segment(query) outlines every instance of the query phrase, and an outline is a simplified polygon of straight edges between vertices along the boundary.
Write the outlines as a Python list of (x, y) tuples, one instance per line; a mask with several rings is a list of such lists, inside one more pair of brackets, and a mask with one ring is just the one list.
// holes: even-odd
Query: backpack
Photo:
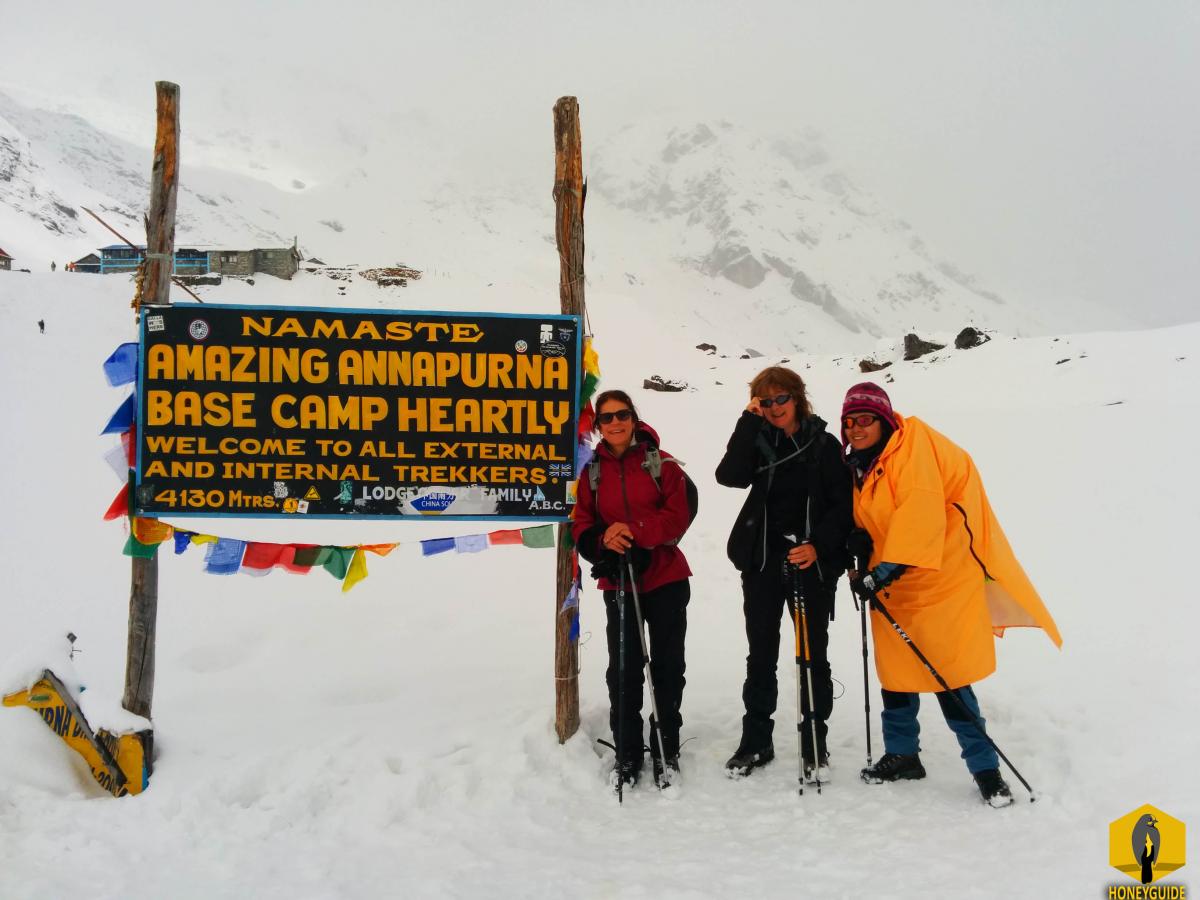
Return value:
[[(689, 514), (688, 527), (689, 529), (698, 512), (698, 489), (684, 468), (685, 462), (673, 457), (670, 460), (678, 465), (683, 476)], [(651, 443), (646, 452), (641, 467), (648, 473), (661, 494), (662, 490), (661, 481), (662, 458), (658, 448)], [(600, 474), (599, 460), (594, 455), (588, 464), (588, 478), (593, 497), (597, 496)], [(677, 539), (668, 543), (669, 546), (677, 545), (684, 535)]]

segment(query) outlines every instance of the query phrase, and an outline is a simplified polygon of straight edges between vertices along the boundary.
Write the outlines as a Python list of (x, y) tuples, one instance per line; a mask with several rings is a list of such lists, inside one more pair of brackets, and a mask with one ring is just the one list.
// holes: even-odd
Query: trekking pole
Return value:
[(818, 747), (814, 688), (813, 683), (811, 648), (809, 641), (807, 626), (806, 599), (800, 570), (793, 566), (793, 573), (798, 601), (799, 617), (806, 679), (814, 778), (817, 788), (818, 795), (822, 794), (820, 776), (820, 759)]
[(625, 625), (625, 570), (619, 569), (618, 606), (619, 634), (618, 645), (618, 704), (617, 725), (615, 734), (617, 763), (616, 767), (617, 777), (617, 790), (619, 803), (623, 805), (624, 763), (625, 682), (626, 652)]
[(649, 649), (644, 624), (636, 578), (634, 574), (631, 561), (627, 557), (625, 561), (633, 596), (636, 621), (642, 652), (644, 673), (650, 695), (651, 713), (650, 719), (651, 739), (657, 743), (659, 760), (662, 768), (661, 774), (655, 773), (656, 781), (660, 789), (670, 786), (670, 780), (666, 773), (666, 759), (654, 684), (651, 672)]
[[(859, 597), (858, 592), (852, 592), (860, 614), (861, 635), (864, 679), (864, 697), (867, 768), (872, 765), (869, 677), (868, 672), (867, 608), (868, 602), (866, 597)], [(860, 576), (869, 571), (868, 558), (863, 558), (855, 561), (856, 571)]]
[(792, 568), (784, 558), (784, 572), (789, 581), (792, 597), (792, 615), (794, 627), (796, 674), (796, 705), (798, 772), (798, 785), (799, 797), (804, 795), (804, 769), (802, 745), (803, 741), (803, 714), (802, 709), (803, 673), (801, 629), (799, 609)]
[(1034, 790), (987, 733), (978, 716), (970, 710), (954, 690), (950, 687), (904, 630), (893, 617), (879, 598), (877, 593), (864, 587), (873, 605), (885, 618), (905, 643), (909, 646), (929, 672), (943, 689), (950, 694), (961, 710), (975, 726), (979, 733), (1003, 761), (1022, 784), (1030, 795), (1030, 802), (1035, 802), (1036, 798)]

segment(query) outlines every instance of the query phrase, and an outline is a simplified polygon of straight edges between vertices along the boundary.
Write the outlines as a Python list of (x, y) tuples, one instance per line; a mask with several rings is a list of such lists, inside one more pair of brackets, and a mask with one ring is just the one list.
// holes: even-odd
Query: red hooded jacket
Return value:
[[(599, 466), (598, 496), (593, 496), (587, 469), (580, 473), (572, 534), (583, 556), (594, 561), (604, 552), (600, 539), (611, 524), (623, 522), (629, 526), (636, 545), (650, 551), (650, 563), (638, 581), (639, 590), (648, 592), (668, 583), (685, 579), (692, 574), (684, 555), (674, 543), (684, 534), (690, 522), (685, 480), (680, 466), (665, 452), (660, 452), (663, 463), (660, 474), (661, 489), (642, 465), (649, 445), (658, 446), (658, 434), (644, 422), (639, 422), (635, 432), (635, 441), (620, 458), (616, 458), (603, 440), (597, 447), (596, 456)], [(618, 585), (605, 577), (598, 581), (601, 590), (616, 590)]]

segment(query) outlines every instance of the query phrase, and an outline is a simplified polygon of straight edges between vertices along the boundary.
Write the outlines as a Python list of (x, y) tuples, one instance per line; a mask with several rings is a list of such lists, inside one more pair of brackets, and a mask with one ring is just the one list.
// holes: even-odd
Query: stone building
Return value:
[(246, 277), (258, 273), (266, 273), (289, 281), (296, 272), (301, 257), (294, 246), (282, 248), (262, 248), (250, 250), (212, 250), (208, 252), (208, 272), (213, 273), (241, 277)]
[(12, 258), (2, 249), (0, 249), (0, 270), (11, 270)]

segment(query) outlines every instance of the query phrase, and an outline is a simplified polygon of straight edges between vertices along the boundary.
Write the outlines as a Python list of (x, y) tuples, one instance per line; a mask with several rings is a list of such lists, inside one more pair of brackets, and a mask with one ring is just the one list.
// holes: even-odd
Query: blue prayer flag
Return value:
[(568, 638), (569, 641), (575, 641), (579, 638), (580, 630), (580, 621), (578, 613), (577, 611), (573, 618)]
[(438, 539), (421, 540), (422, 554), (425, 557), (448, 551), (455, 549), (455, 538), (440, 538)]
[(194, 532), (175, 530), (173, 535), (174, 541), (174, 551), (176, 555), (182, 554), (190, 545), (190, 540)]
[(123, 433), (133, 426), (136, 418), (136, 400), (134, 394), (130, 394), (112, 416), (100, 434)]
[(217, 542), (208, 544), (206, 548), (205, 569), (209, 574), (228, 575), (236, 574), (239, 570), (246, 546), (246, 541), (224, 538), (219, 538)]
[(110, 385), (117, 386), (136, 381), (138, 354), (138, 343), (129, 341), (118, 346), (103, 364), (104, 373)]

